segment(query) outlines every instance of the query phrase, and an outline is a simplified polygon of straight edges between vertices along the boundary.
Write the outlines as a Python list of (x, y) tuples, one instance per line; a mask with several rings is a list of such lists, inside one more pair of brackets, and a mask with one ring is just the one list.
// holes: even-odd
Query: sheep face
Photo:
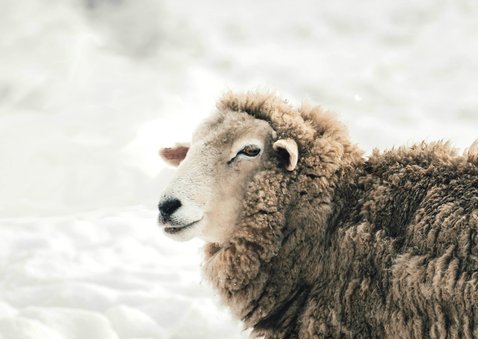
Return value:
[[(235, 226), (239, 217), (247, 184), (255, 173), (261, 170), (278, 152), (279, 147), (281, 155), (284, 151), (296, 154), (288, 157), (293, 161), (297, 161), (297, 145), (291, 144), (295, 151), (291, 151), (287, 140), (279, 140), (274, 143), (275, 133), (267, 122), (256, 119), (245, 113), (233, 112), (220, 112), (201, 125), (195, 133), (190, 146), (183, 144), (173, 148), (162, 149), (160, 153), (165, 161), (178, 166), (176, 174), (161, 196), (159, 204), (159, 223), (167, 236), (177, 240), (188, 240), (196, 236), (208, 242), (222, 243), (228, 240), (234, 232)], [(296, 166), (289, 161), (286, 167), (292, 169)]]

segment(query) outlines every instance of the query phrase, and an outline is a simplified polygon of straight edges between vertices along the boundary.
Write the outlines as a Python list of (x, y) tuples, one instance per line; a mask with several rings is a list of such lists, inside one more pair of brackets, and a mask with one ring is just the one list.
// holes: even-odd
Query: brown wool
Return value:
[(269, 338), (322, 338), (329, 337), (384, 338), (478, 338), (478, 144), (473, 145), (463, 156), (458, 155), (447, 143), (439, 142), (396, 148), (383, 152), (376, 150), (367, 160), (357, 147), (350, 142), (341, 124), (317, 107), (294, 108), (275, 96), (250, 93), (241, 95), (229, 93), (218, 103), (218, 109), (225, 114), (247, 113), (258, 119), (267, 121), (277, 134), (277, 138), (292, 138), (298, 143), (300, 156), (297, 168), (290, 173), (272, 160), (256, 173), (247, 187), (241, 217), (232, 238), (222, 245), (206, 244), (204, 272), (224, 301), (252, 332), (254, 336)]

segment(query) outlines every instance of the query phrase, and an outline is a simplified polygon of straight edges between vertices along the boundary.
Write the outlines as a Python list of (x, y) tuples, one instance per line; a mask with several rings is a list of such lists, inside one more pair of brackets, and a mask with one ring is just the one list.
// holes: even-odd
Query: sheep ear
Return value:
[(273, 144), (273, 148), (277, 153), (279, 157), (285, 164), (285, 166), (288, 171), (292, 171), (296, 168), (298, 161), (298, 147), (296, 142), (292, 139), (280, 139)]
[(173, 147), (169, 148), (161, 148), (159, 152), (160, 155), (163, 160), (169, 164), (174, 166), (177, 167), (183, 161), (187, 154), (189, 149), (189, 144), (183, 143), (179, 144), (177, 144)]

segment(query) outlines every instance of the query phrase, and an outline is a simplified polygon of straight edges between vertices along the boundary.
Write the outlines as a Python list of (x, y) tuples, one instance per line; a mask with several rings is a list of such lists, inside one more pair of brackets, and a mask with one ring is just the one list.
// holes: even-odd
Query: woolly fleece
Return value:
[(478, 147), (473, 147), (461, 157), (445, 143), (418, 144), (408, 148), (403, 147), (382, 152), (376, 151), (366, 160), (358, 148), (349, 141), (342, 125), (318, 107), (304, 107), (296, 109), (273, 95), (228, 93), (218, 102), (218, 110), (226, 115), (244, 111), (257, 119), (266, 120), (277, 134), (276, 139), (293, 138), (299, 146), (299, 161), (297, 169), (289, 173), (277, 157), (272, 157), (254, 176), (247, 186), (242, 213), (233, 237), (225, 244), (207, 244), (204, 268), (206, 275), (219, 292), (223, 300), (255, 335), (267, 338), (310, 338), (333, 337), (382, 338), (478, 338)]

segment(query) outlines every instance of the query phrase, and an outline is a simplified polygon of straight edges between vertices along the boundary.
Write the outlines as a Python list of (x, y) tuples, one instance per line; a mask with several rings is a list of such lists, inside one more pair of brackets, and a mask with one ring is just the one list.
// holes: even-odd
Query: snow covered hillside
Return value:
[(478, 3), (474, 0), (335, 1), (285, 0), (242, 1), (104, 0), (1, 0), (0, 23), (0, 339), (141, 338), (247, 338), (247, 334), (220, 304), (200, 274), (201, 242), (175, 243), (164, 237), (156, 225), (156, 204), (160, 191), (172, 173), (157, 157), (159, 147), (188, 139), (196, 124), (213, 110), (216, 99), (226, 90), (272, 90), (296, 104), (304, 100), (334, 111), (349, 128), (351, 137), (366, 151), (425, 140), (447, 139), (462, 151), (478, 137)]

